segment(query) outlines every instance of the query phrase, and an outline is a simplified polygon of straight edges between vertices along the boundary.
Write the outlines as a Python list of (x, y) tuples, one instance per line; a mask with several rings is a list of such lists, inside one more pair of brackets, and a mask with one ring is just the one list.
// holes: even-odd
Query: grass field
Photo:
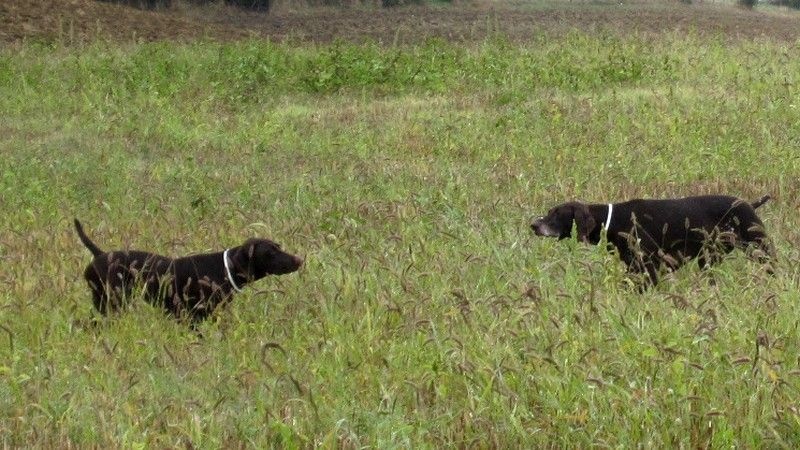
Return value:
[[(797, 213), (800, 202), (800, 46), (766, 39), (747, 41), (673, 33), (628, 35), (578, 30), (558, 36), (543, 34), (523, 44), (495, 36), (471, 45), (436, 40), (407, 46), (343, 43), (290, 45), (262, 41), (67, 45), (29, 43), (0, 51), (0, 440), (4, 447), (306, 447), (379, 448), (498, 447), (796, 448), (800, 439), (799, 231)], [(778, 275), (771, 277), (738, 252), (705, 274), (689, 264), (643, 295), (633, 288), (616, 256), (578, 243), (533, 238), (528, 228), (530, 218), (565, 200), (605, 201), (722, 192), (753, 200), (769, 192), (775, 199), (759, 210), (779, 252)], [(92, 328), (90, 292), (80, 276), (90, 257), (70, 226), (76, 216), (104, 249), (133, 247), (176, 256), (238, 245), (249, 236), (268, 236), (307, 259), (300, 273), (261, 280), (201, 327), (202, 337), (142, 302)]]

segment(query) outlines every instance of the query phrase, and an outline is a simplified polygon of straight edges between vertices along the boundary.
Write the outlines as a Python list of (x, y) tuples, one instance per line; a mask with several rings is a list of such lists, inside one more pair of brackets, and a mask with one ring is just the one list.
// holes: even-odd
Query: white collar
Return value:
[(609, 228), (611, 221), (612, 218), (613, 204), (609, 203), (608, 206), (608, 211), (607, 218), (604, 225), (604, 229), (607, 231)]
[(231, 285), (236, 292), (242, 292), (242, 289), (238, 287), (233, 278), (230, 270), (230, 266), (228, 260), (228, 253), (229, 249), (226, 249), (223, 253), (223, 259), (224, 265), (226, 272), (227, 277)]

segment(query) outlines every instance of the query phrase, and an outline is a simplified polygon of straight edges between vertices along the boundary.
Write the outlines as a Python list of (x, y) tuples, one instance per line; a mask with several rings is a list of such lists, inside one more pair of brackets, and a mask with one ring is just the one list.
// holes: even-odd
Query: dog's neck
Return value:
[(612, 219), (613, 209), (613, 204), (609, 202), (608, 207), (607, 217), (604, 226), (604, 230), (608, 230)]
[(600, 243), (601, 230), (606, 230), (607, 236), (609, 239), (616, 233), (618, 221), (618, 215), (619, 211), (616, 211), (614, 203), (610, 203), (606, 204), (592, 204), (588, 205), (589, 210), (596, 223), (595, 227), (587, 236), (590, 243), (595, 244)]
[(225, 274), (226, 278), (231, 285), (235, 292), (242, 292), (242, 290), (237, 284), (231, 272), (231, 267), (232, 263), (230, 263), (228, 255), (229, 249), (226, 249), (223, 253), (223, 263), (225, 270)]
[(230, 249), (226, 249), (222, 255), (225, 274), (225, 278), (231, 286), (235, 292), (239, 293), (247, 282), (249, 281), (247, 277), (242, 274), (240, 269), (235, 262), (234, 256), (237, 252), (235, 248)]

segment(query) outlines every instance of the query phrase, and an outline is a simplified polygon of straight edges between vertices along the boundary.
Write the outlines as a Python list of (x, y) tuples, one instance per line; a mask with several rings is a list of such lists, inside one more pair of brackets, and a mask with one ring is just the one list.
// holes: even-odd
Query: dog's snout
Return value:
[(304, 258), (299, 256), (294, 255), (293, 257), (296, 267), (299, 268), (302, 266), (304, 262)]
[(540, 217), (532, 222), (531, 227), (534, 234), (538, 236), (550, 237), (554, 237), (559, 236), (559, 233), (556, 228), (555, 230), (552, 225), (547, 222), (545, 217)]

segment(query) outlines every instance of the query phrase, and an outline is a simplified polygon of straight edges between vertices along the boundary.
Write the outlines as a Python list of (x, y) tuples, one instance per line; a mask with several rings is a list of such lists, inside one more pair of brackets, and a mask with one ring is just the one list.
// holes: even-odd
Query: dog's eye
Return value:
[(262, 248), (263, 252), (269, 255), (272, 255), (280, 251), (280, 246), (274, 243), (270, 242), (269, 243), (265, 243)]

